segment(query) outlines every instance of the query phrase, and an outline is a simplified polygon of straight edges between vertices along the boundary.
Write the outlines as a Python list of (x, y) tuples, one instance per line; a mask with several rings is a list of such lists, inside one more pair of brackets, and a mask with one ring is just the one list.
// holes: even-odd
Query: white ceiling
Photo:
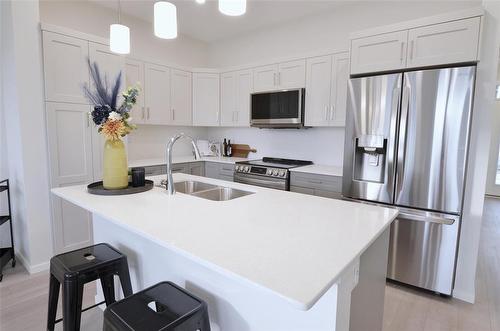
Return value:
[[(322, 0), (247, 0), (247, 11), (245, 15), (238, 17), (232, 17), (221, 14), (218, 10), (216, 0), (207, 0), (205, 4), (200, 5), (193, 0), (169, 0), (177, 6), (178, 26), (179, 33), (202, 41), (209, 42), (228, 38), (254, 30), (263, 28), (317, 13), (332, 10), (344, 4), (344, 1)], [(122, 13), (151, 22), (153, 21), (153, 5), (156, 0), (121, 0)], [(88, 0), (106, 7), (116, 9), (118, 0)]]

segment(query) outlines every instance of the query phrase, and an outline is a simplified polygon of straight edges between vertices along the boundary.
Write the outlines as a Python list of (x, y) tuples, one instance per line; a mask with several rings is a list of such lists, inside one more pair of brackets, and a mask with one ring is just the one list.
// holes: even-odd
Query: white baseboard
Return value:
[(471, 293), (467, 291), (453, 290), (452, 297), (472, 304), (476, 303), (475, 302), (475, 293)]
[(27, 260), (20, 252), (16, 252), (16, 260), (21, 263), (30, 274), (32, 274), (44, 271), (49, 270), (50, 265), (50, 261), (45, 262), (35, 265), (31, 265)]

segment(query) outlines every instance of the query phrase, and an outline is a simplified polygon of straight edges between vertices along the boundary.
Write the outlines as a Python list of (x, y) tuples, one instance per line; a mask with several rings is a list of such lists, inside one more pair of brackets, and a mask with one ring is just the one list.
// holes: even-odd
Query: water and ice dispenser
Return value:
[(384, 181), (385, 168), (387, 153), (387, 139), (380, 135), (362, 135), (355, 138), (354, 168), (353, 177), (354, 180), (370, 182), (383, 183)]

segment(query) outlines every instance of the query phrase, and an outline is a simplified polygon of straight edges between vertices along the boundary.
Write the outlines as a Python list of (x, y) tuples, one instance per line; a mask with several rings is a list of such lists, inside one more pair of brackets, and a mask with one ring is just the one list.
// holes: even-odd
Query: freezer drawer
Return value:
[(445, 294), (451, 295), (453, 287), (459, 226), (460, 220), (459, 216), (401, 209), (400, 214), (391, 226), (389, 249), (389, 258), (387, 276), (390, 279)]

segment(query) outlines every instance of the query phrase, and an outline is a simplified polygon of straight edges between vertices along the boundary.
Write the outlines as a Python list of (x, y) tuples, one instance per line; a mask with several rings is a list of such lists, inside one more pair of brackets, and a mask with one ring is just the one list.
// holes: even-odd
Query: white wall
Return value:
[(5, 126), (5, 143), (2, 147), (2, 152), (7, 152), (8, 175), (11, 181), (14, 233), (17, 254), (30, 272), (47, 268), (49, 259), (52, 254), (52, 247), (49, 199), (48, 166), (43, 95), (41, 36), (39, 28), (39, 12), (38, 1), (2, 1), (1, 31), (2, 35), (2, 98)]
[(225, 138), (231, 139), (231, 143), (242, 144), (248, 144), (253, 148), (257, 149), (257, 153), (250, 153), (249, 158), (260, 158), (265, 156), (297, 159), (310, 160), (317, 164), (324, 164), (341, 166), (343, 162), (344, 128), (313, 128), (297, 130), (298, 129), (268, 129), (246, 128), (208, 128), (208, 138), (211, 140), (218, 140), (222, 141)]
[[(122, 23), (130, 27), (131, 39), (131, 52), (130, 56), (147, 59), (151, 61), (160, 61), (172, 64), (201, 67), (207, 65), (207, 45), (203, 42), (181, 35), (175, 40), (165, 40), (155, 37), (153, 31), (153, 24), (130, 16), (122, 15)], [(44, 0), (40, 3), (40, 18), (43, 23), (53, 24), (109, 39), (109, 25), (117, 21), (117, 12), (109, 8), (103, 7), (87, 1), (76, 1)]]
[[(135, 160), (153, 158), (166, 158), (166, 145), (169, 139), (177, 134), (182, 132), (191, 135), (194, 139), (205, 138), (207, 135), (207, 128), (191, 127), (173, 127), (154, 125), (138, 125), (138, 128), (128, 136), (128, 156), (129, 160)], [(188, 139), (182, 139), (176, 142), (173, 151), (173, 156), (184, 156), (192, 154), (192, 146)]]
[(440, 14), (446, 12), (463, 9), (473, 6), (480, 6), (482, 2), (474, 1), (402, 1), (398, 2), (389, 1), (355, 2), (341, 7), (335, 10), (318, 15), (310, 16), (279, 26), (258, 30), (248, 34), (230, 39), (218, 41), (209, 45), (208, 52), (208, 61), (211, 66), (230, 66), (257, 62), (268, 59), (293, 56), (295, 54), (308, 53), (325, 50), (348, 50), (348, 37), (349, 33), (373, 27), (396, 23), (402, 21)]

